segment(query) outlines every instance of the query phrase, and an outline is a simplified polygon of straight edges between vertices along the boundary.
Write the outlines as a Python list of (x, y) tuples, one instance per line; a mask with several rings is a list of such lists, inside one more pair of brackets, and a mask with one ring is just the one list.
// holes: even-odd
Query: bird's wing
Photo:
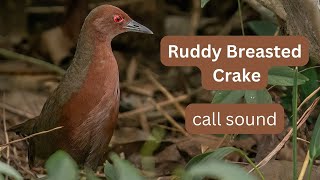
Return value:
[(37, 122), (38, 117), (37, 115), (37, 117), (27, 120), (26, 121), (22, 123), (9, 128), (7, 131), (10, 132), (14, 132), (19, 135), (23, 136), (27, 136), (32, 134), (33, 132), (34, 127), (36, 120)]

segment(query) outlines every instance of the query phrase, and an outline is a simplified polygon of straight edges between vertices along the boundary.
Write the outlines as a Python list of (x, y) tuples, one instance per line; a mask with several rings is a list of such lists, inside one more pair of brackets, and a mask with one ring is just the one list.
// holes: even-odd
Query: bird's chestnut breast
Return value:
[[(92, 61), (87, 71), (88, 72), (79, 90), (71, 95), (70, 100), (63, 106), (62, 117), (59, 122), (60, 126), (64, 126), (64, 131), (63, 135), (67, 140), (60, 146), (69, 146), (73, 144), (80, 147), (75, 147), (72, 149), (83, 149), (87, 146), (88, 148), (92, 146), (89, 142), (91, 141), (102, 144), (107, 144), (111, 137), (116, 121), (118, 115), (119, 97), (119, 85), (118, 68), (117, 63), (112, 53), (111, 48), (106, 48), (104, 44), (96, 47), (95, 54), (93, 54)], [(74, 153), (80, 153), (79, 151)], [(110, 51), (106, 50), (110, 49)]]

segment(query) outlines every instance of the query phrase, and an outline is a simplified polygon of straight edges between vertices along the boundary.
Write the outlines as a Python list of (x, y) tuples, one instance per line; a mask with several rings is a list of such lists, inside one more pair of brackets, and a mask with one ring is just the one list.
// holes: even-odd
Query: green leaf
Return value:
[(146, 156), (152, 156), (155, 150), (156, 151), (159, 147), (160, 145), (163, 138), (164, 138), (165, 134), (166, 133), (164, 129), (158, 127), (154, 127), (156, 128), (153, 128), (151, 133), (152, 135), (149, 140), (145, 142), (141, 149), (141, 155)]
[(224, 148), (220, 148), (214, 151), (209, 155), (204, 158), (202, 162), (206, 162), (212, 160), (212, 159), (217, 160), (221, 160), (227, 156), (228, 155), (232, 153), (237, 151), (239, 149), (232, 147), (222, 147)]
[[(220, 148), (212, 152), (208, 152), (208, 153), (201, 154), (191, 159), (186, 166), (186, 170), (190, 169), (194, 166), (195, 166), (206, 163), (206, 162), (210, 162), (214, 160), (221, 160), (226, 156), (234, 151), (233, 146), (232, 148), (226, 147), (222, 148)], [(204, 178), (206, 176), (200, 176), (193, 178), (193, 180), (200, 180)]]
[(256, 35), (265, 36), (273, 36), (277, 30), (277, 26), (273, 23), (269, 21), (261, 20), (255, 20), (257, 21), (252, 21), (248, 22), (248, 26), (254, 31)]
[[(190, 160), (186, 166), (186, 170), (190, 169), (194, 166), (197, 166), (203, 164), (209, 163), (213, 161), (221, 160), (231, 153), (235, 152), (239, 154), (246, 159), (252, 165), (259, 175), (260, 175), (261, 179), (265, 179), (260, 171), (247, 155), (242, 150), (232, 147), (224, 147), (216, 150), (215, 151), (206, 153), (196, 156)], [(201, 177), (196, 177), (196, 179), (201, 179)], [(201, 176), (204, 177), (206, 176)]]
[(281, 98), (281, 104), (285, 110), (289, 113), (290, 112), (291, 114), (292, 110), (292, 93), (288, 93), (286, 94), (282, 97)]
[(252, 180), (256, 179), (254, 177), (250, 175), (240, 167), (236, 165), (227, 163), (217, 160), (212, 160), (214, 161), (206, 162), (202, 163), (191, 167), (190, 170), (187, 171), (185, 176), (184, 177), (185, 180), (191, 180), (195, 178), (199, 178), (205, 177), (217, 179), (230, 180), (236, 180), (234, 179), (241, 180)]
[(245, 93), (245, 97), (246, 103), (251, 104), (271, 104), (272, 102), (272, 98), (267, 89), (264, 89), (260, 90), (247, 90)]
[(1, 174), (14, 178), (12, 179), (21, 180), (23, 179), (22, 177), (17, 170), (16, 170), (12, 167), (7, 164), (4, 163), (0, 161), (0, 175), (3, 175)]
[(116, 180), (129, 180), (127, 179), (134, 180), (144, 180), (144, 179), (140, 174), (140, 173), (132, 164), (125, 160), (120, 159), (116, 154), (111, 154), (110, 158), (114, 164), (114, 166), (118, 176), (118, 179)]
[(94, 171), (90, 169), (84, 169), (84, 170), (87, 180), (102, 180), (96, 176)]
[(199, 163), (200, 162), (206, 157), (211, 154), (213, 153), (211, 152), (206, 152), (208, 153), (204, 153), (196, 156), (191, 159), (187, 164), (185, 168), (186, 170), (193, 166), (194, 165)]
[[(268, 79), (268, 84), (272, 85), (287, 86), (293, 86), (294, 84), (294, 76), (295, 72), (292, 68), (286, 67), (273, 67), (269, 70)], [(306, 83), (308, 80), (309, 79), (300, 73), (299, 72), (297, 76), (298, 80), (298, 85), (300, 85)]]
[(104, 173), (107, 179), (110, 180), (118, 180), (118, 176), (116, 172), (115, 167), (107, 161), (106, 161), (104, 165)]
[(230, 104), (239, 103), (245, 94), (245, 91), (241, 90), (232, 90), (228, 91), (218, 91), (216, 92), (212, 101), (213, 104)]
[(79, 174), (78, 169), (76, 162), (72, 159), (72, 157), (65, 152), (60, 150), (59, 150), (50, 157), (46, 163), (45, 166), (47, 170), (48, 174), (48, 180), (65, 179), (72, 180), (76, 180), (79, 178)]
[[(318, 75), (316, 69), (312, 68), (313, 69), (309, 69), (302, 72), (302, 74), (308, 78), (310, 80), (301, 86), (301, 94), (302, 94), (301, 98), (304, 99), (317, 89), (320, 85), (318, 81)], [(315, 96), (310, 99), (310, 102), (313, 102), (316, 97), (317, 96)]]
[(310, 158), (312, 161), (319, 157), (320, 153), (320, 113), (318, 117), (313, 131), (311, 140), (309, 149), (310, 153)]
[(202, 8), (211, 0), (201, 0), (201, 8)]

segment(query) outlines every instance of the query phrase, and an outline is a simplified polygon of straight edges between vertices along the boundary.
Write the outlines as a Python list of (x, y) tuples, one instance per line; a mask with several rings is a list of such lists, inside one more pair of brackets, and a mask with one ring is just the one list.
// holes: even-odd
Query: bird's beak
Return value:
[(149, 34), (153, 34), (153, 32), (151, 30), (137, 22), (133, 20), (132, 20), (124, 27), (129, 31), (143, 33)]

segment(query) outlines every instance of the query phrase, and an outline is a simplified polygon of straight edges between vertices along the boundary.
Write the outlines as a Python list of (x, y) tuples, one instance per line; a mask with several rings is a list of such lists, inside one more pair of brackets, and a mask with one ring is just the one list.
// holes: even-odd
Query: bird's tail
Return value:
[(34, 125), (38, 117), (37, 117), (27, 120), (24, 122), (20, 124), (10, 127), (7, 131), (10, 132), (14, 132), (18, 135), (25, 136), (32, 134)]

